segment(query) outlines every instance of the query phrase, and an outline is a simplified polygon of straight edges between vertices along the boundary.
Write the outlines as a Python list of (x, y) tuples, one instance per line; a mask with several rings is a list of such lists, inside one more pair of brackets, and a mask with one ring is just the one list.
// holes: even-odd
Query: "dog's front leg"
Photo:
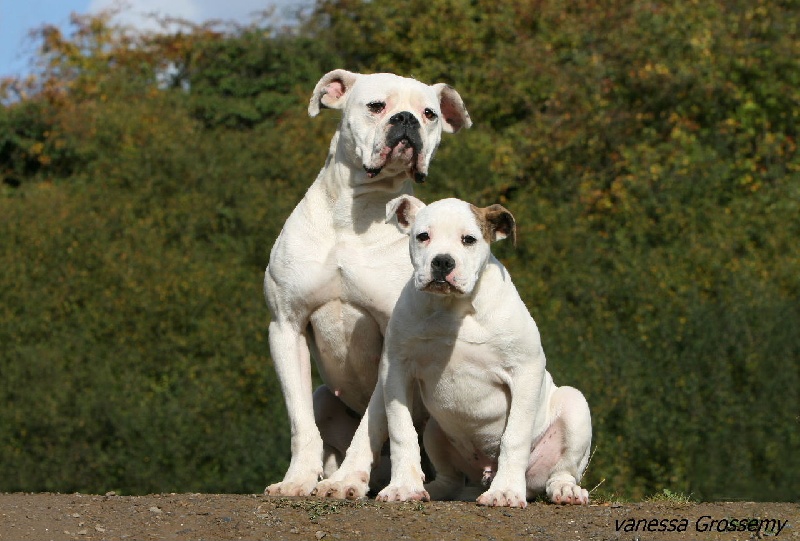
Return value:
[(307, 496), (313, 490), (322, 474), (323, 442), (314, 417), (312, 400), (310, 355), (305, 337), (297, 327), (286, 321), (274, 321), (270, 323), (269, 332), (270, 349), (275, 367), (284, 395), (291, 428), (291, 462), (283, 481), (268, 486), (264, 493), (271, 496)]
[(360, 499), (365, 497), (369, 489), (370, 473), (373, 465), (377, 463), (382, 447), (388, 436), (388, 430), (382, 385), (378, 382), (370, 400), (367, 410), (358, 427), (347, 450), (346, 455), (339, 469), (328, 478), (319, 482), (314, 490), (317, 496), (345, 499)]
[(544, 366), (544, 357), (542, 353), (541, 360), (517, 365), (506, 383), (510, 391), (511, 401), (507, 422), (501, 439), (497, 471), (488, 490), (477, 499), (477, 504), (489, 506), (527, 507), (526, 470), (530, 455), (534, 427), (533, 416), (539, 403), (545, 371)]
[(421, 465), (421, 452), (411, 410), (413, 381), (409, 374), (407, 363), (401, 358), (390, 358), (389, 347), (384, 349), (384, 357), (381, 362), (379, 384), (383, 386), (383, 390), (390, 441), (391, 463), (391, 480), (389, 485), (380, 491), (376, 499), (380, 501), (403, 501), (416, 500), (429, 501), (430, 497), (423, 485), (425, 478)]

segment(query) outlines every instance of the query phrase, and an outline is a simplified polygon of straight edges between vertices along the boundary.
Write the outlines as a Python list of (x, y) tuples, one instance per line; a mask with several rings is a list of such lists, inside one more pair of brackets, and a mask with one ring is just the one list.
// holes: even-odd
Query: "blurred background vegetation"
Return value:
[(283, 222), (321, 168), (339, 113), (308, 119), (305, 106), (316, 81), (329, 69), (397, 72), (429, 83), (445, 81), (460, 90), (475, 122), (474, 128), (443, 140), (428, 182), (415, 192), (427, 202), (453, 195), (482, 205), (499, 202), (513, 211), (520, 227), (518, 248), (495, 246), (540, 327), (554, 379), (583, 389), (592, 407), (595, 450), (584, 485), (619, 497), (638, 498), (669, 488), (702, 499), (798, 500), (800, 487), (800, 156), (796, 148), (800, 118), (800, 4), (795, 0), (646, 1), (642, 0), (395, 0), (391, 2), (319, 0), (312, 12), (291, 29), (278, 29), (264, 19), (247, 26), (174, 24), (142, 32), (116, 25), (111, 13), (74, 17), (71, 33), (39, 28), (36, 70), (25, 80), (4, 80), (0, 92), (0, 491), (164, 492), (169, 491), (258, 492), (284, 475), (289, 453), (287, 417), (266, 344), (268, 313), (260, 290), (269, 250)]

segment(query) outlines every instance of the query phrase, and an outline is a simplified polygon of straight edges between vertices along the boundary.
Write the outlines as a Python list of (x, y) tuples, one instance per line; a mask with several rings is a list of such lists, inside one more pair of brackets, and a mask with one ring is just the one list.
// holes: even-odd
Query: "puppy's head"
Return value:
[(490, 243), (509, 237), (515, 241), (515, 221), (511, 213), (500, 205), (479, 208), (458, 199), (445, 199), (426, 205), (412, 196), (405, 195), (394, 199), (387, 204), (387, 221), (395, 219), (400, 230), (409, 235), (410, 254), (414, 268), (414, 283), (418, 290), (439, 295), (471, 295), (490, 256)]
[(470, 117), (459, 94), (447, 84), (427, 85), (416, 80), (386, 73), (374, 74), (359, 74), (340, 69), (327, 73), (316, 85), (309, 106), (309, 114), (313, 117), (324, 107), (343, 110), (343, 119), (339, 130), (349, 155), (366, 171), (367, 181), (377, 177), (384, 171), (394, 173), (405, 170), (409, 177), (422, 183), (427, 175), (430, 162), (443, 132), (453, 133), (471, 126)]

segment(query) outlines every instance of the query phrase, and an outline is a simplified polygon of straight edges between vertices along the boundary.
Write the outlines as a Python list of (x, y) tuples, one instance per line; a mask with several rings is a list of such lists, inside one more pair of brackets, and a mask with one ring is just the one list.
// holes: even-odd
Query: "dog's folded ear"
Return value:
[(510, 211), (498, 204), (493, 205), (477, 210), (479, 217), (482, 217), (482, 226), (486, 240), (490, 243), (507, 238), (511, 239), (512, 243), (516, 246), (516, 225), (515, 220)]
[(416, 214), (426, 206), (421, 200), (409, 195), (403, 195), (389, 201), (386, 206), (386, 222), (388, 223), (395, 219), (399, 229), (404, 233), (408, 233), (413, 225)]
[(308, 112), (311, 117), (317, 116), (322, 108), (340, 109), (344, 107), (348, 91), (351, 89), (360, 75), (343, 69), (337, 69), (328, 73), (321, 78), (315, 87), (309, 103)]
[(436, 93), (439, 97), (443, 123), (443, 131), (450, 133), (455, 133), (464, 128), (470, 128), (472, 124), (471, 118), (459, 93), (452, 87), (444, 83), (439, 83), (432, 85)]

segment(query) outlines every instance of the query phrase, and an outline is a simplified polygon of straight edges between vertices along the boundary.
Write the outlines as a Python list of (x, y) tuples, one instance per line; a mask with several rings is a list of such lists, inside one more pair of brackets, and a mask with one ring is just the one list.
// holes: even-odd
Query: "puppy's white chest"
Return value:
[(447, 431), (450, 424), (461, 429), (482, 431), (494, 423), (503, 423), (508, 407), (506, 385), (507, 377), (504, 372), (502, 359), (490, 344), (490, 335), (487, 330), (468, 318), (458, 328), (444, 327), (448, 332), (434, 333), (443, 330), (442, 326), (430, 328), (428, 333), (421, 333), (419, 339), (407, 344), (407, 359), (410, 370), (418, 382), (422, 398), (431, 413)]

